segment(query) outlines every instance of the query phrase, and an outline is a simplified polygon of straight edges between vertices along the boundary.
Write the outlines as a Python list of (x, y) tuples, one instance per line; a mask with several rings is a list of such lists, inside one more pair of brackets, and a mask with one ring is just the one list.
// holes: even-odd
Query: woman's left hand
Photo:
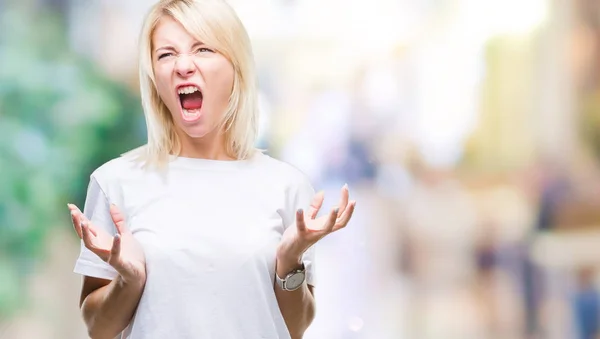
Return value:
[(324, 198), (324, 193), (320, 192), (316, 194), (308, 210), (304, 211), (300, 208), (296, 213), (296, 219), (295, 224), (287, 228), (283, 235), (277, 250), (277, 259), (291, 265), (297, 265), (300, 261), (303, 253), (314, 244), (324, 237), (345, 227), (351, 218), (355, 208), (356, 201), (349, 201), (348, 185), (343, 185), (341, 192), (341, 198), (338, 206), (332, 209), (329, 214), (316, 218), (317, 215), (322, 206)]

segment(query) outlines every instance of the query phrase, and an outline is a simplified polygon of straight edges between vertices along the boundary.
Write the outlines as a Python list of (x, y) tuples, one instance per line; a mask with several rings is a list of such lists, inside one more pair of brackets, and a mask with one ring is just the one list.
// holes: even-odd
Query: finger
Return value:
[(84, 223), (86, 224), (89, 232), (95, 237), (98, 235), (97, 231), (91, 222), (87, 219), (83, 213), (79, 212), (76, 212), (76, 214), (78, 213), (78, 224), (81, 225)]
[(79, 221), (79, 217), (78, 219), (77, 214), (74, 210), (71, 210), (71, 214), (72, 222), (73, 227), (77, 234), (80, 239), (83, 237), (82, 232)]
[(321, 191), (316, 194), (315, 195), (307, 212), (308, 217), (311, 219), (315, 219), (319, 211), (322, 206), (324, 199), (324, 191)]
[(306, 226), (304, 218), (304, 214), (303, 209), (298, 209), (296, 213), (296, 224), (298, 232), (301, 233), (306, 231)]
[(94, 237), (97, 237), (98, 235), (96, 228), (92, 225), (94, 224), (89, 223), (87, 224), (88, 228), (88, 229)]
[(126, 232), (127, 230), (125, 222), (125, 219), (123, 215), (116, 205), (112, 204), (110, 206), (110, 211), (111, 217), (116, 227), (118, 234), (122, 234)]
[[(76, 224), (78, 226), (77, 227), (76, 231), (81, 228), (81, 224), (82, 222), (86, 222), (87, 220), (84, 215), (79, 208), (75, 205), (71, 204), (67, 204), (72, 214), (76, 218), (73, 220), (74, 228)], [(93, 226), (88, 221), (88, 228), (91, 233), (95, 236), (97, 236), (97, 232)], [(82, 233), (77, 232), (79, 233), (77, 234), (81, 234), (80, 238), (82, 237)]]
[(344, 212), (346, 209), (348, 204), (349, 194), (348, 184), (346, 184), (342, 187), (341, 192), (341, 198), (339, 204), (339, 209), (337, 217), (339, 218)]
[(332, 209), (332, 210), (327, 221), (325, 229), (328, 232), (332, 232), (336, 222), (339, 209), (337, 206), (336, 208)]
[(86, 247), (91, 250), (95, 249), (95, 245), (93, 241), (93, 237), (90, 232), (89, 229), (89, 225), (86, 221), (82, 221), (80, 226), (82, 231), (82, 240), (83, 240)]
[(355, 209), (356, 201), (351, 201), (348, 208), (337, 222), (333, 230), (335, 231), (342, 228), (346, 226), (350, 220)]
[(113, 242), (111, 250), (111, 258), (114, 259), (119, 257), (120, 256), (121, 248), (121, 238), (120, 234), (116, 234), (113, 238)]
[(71, 211), (74, 211), (79, 214), (84, 214), (81, 211), (76, 205), (72, 204), (68, 203), (70, 204), (67, 204), (67, 205)]

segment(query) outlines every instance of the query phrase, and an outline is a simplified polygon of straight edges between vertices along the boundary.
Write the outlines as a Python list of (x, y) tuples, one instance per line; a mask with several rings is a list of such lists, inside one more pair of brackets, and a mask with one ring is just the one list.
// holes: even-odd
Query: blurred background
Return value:
[[(322, 241), (318, 253), (317, 317), (305, 337), (309, 339), (360, 339), (600, 338), (600, 165), (600, 0), (231, 0), (253, 41), (261, 91), (261, 133), (259, 146), (268, 148), (271, 155), (297, 166), (312, 178), (316, 190), (324, 189), (332, 205), (345, 181), (359, 205), (352, 222), (344, 231)], [(66, 202), (83, 205), (90, 172), (104, 162), (145, 142), (145, 126), (138, 95), (136, 51), (139, 28), (152, 0), (0, 0), (0, 339), (86, 338), (78, 307), (80, 277), (71, 272), (80, 247), (72, 228)]]

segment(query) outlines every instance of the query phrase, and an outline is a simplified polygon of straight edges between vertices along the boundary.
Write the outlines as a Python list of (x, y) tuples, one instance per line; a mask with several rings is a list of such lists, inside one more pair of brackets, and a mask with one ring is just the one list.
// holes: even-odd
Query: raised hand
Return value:
[(305, 251), (317, 242), (324, 237), (345, 227), (350, 220), (355, 209), (356, 201), (349, 201), (349, 196), (348, 185), (343, 185), (341, 192), (341, 198), (338, 206), (332, 209), (330, 213), (321, 217), (317, 218), (316, 217), (323, 204), (324, 196), (323, 192), (317, 193), (307, 211), (300, 209), (296, 212), (296, 218), (295, 225), (287, 228), (283, 235), (277, 251), (277, 255), (279, 259), (297, 261)]
[(78, 235), (83, 241), (86, 247), (92, 252), (113, 267), (126, 282), (138, 282), (145, 283), (146, 275), (145, 256), (142, 248), (127, 227), (123, 215), (115, 205), (110, 205), (110, 213), (117, 230), (117, 234), (113, 236), (109, 234), (104, 230), (96, 227), (90, 221), (86, 219), (82, 212), (74, 204), (67, 204), (71, 212), (73, 225)]

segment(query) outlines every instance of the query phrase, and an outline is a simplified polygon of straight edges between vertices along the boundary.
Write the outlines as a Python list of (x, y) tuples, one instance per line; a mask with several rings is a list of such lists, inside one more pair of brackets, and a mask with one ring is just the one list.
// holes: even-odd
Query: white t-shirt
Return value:
[[(292, 166), (258, 152), (251, 160), (223, 161), (179, 157), (169, 163), (167, 172), (144, 171), (132, 161), (123, 157), (112, 160), (98, 168), (91, 176), (84, 212), (94, 225), (114, 234), (116, 230), (109, 214), (109, 203), (115, 203), (125, 215), (127, 225), (143, 247), (146, 255), (147, 282), (134, 318), (121, 337), (130, 339), (199, 338), (237, 339), (245, 338), (286, 339), (290, 336), (278, 306), (274, 290), (275, 251), (285, 228), (294, 224), (296, 209), (309, 207), (314, 191), (306, 176)], [(115, 270), (82, 245), (74, 271), (83, 275), (113, 280), (117, 274)], [(304, 254), (308, 284), (314, 285), (314, 246)]]

